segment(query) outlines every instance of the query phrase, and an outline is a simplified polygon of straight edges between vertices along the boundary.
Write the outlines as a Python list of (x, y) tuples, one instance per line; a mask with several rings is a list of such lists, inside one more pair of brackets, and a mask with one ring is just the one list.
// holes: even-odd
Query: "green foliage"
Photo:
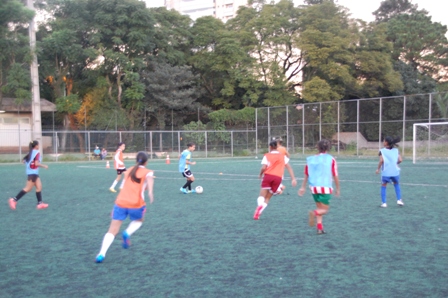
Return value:
[(16, 99), (16, 103), (22, 104), (26, 101), (30, 101), (32, 95), (30, 91), (31, 87), (31, 82), (29, 70), (25, 69), (21, 64), (15, 63), (11, 65), (11, 66), (6, 79), (7, 83), (2, 87), (2, 91), (8, 95), (12, 96)]
[(77, 94), (72, 94), (67, 96), (61, 97), (56, 99), (56, 106), (58, 111), (61, 112), (72, 114), (76, 113), (80, 108), (81, 107), (81, 103)]

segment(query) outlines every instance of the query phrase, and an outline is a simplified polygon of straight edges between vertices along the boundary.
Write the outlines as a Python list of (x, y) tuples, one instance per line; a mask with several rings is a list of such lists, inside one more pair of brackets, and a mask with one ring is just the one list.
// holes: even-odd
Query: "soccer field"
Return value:
[[(447, 297), (448, 229), (446, 212), (448, 205), (446, 163), (423, 163), (414, 165), (406, 159), (401, 166), (401, 182), (404, 207), (396, 206), (393, 186), (388, 186), (388, 208), (380, 208), (380, 176), (375, 174), (378, 162), (373, 159), (360, 160), (338, 159), (341, 193), (339, 198), (333, 197), (329, 214), (324, 217), (325, 235), (319, 235), (307, 224), (307, 212), (315, 207), (309, 189), (303, 197), (297, 197), (298, 186), (292, 189), (288, 175), (284, 194), (274, 197), (258, 221), (252, 219), (260, 186), (259, 173), (261, 159), (198, 159), (192, 170), (196, 178), (194, 186), (203, 185), (204, 194), (182, 194), (179, 190), (185, 180), (177, 170), (177, 159), (168, 165), (161, 161), (150, 161), (148, 167), (155, 170), (155, 203), (148, 206), (144, 224), (131, 238), (132, 246), (126, 250), (121, 247), (121, 237), (116, 238), (102, 264), (96, 264), (94, 260), (110, 222), (110, 214), (116, 195), (108, 190), (116, 174), (115, 170), (106, 168), (104, 162), (66, 163), (49, 163), (49, 170), (41, 169), (43, 201), (50, 204), (47, 210), (35, 210), (36, 200), (34, 189), (20, 200), (16, 212), (9, 209), (7, 200), (25, 186), (25, 170), (22, 164), (2, 164), (0, 169), (3, 204), (0, 210), (0, 290), (0, 297), (382, 297)], [(302, 180), (305, 159), (296, 157), (291, 161), (299, 186)], [(128, 220), (122, 225), (122, 230), (128, 226)], [(127, 168), (135, 163), (126, 161)]]

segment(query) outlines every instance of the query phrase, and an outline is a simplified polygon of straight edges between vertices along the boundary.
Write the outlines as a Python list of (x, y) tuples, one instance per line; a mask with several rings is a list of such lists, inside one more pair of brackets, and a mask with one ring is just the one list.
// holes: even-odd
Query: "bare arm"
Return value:
[(48, 169), (48, 166), (43, 164), (38, 161), (40, 160), (35, 160), (35, 166), (37, 167), (41, 167), (47, 169)]
[(400, 164), (402, 162), (402, 158), (400, 154), (399, 153), (398, 158), (397, 164)]
[(338, 176), (333, 176), (335, 183), (336, 187), (336, 191), (335, 196), (338, 197), (340, 196), (340, 184)]
[(150, 199), (150, 204), (152, 204), (154, 200), (153, 192), (154, 178), (154, 172), (150, 172), (146, 177), (147, 186), (149, 199)]
[(262, 165), (261, 170), (260, 168), (259, 178), (262, 178), (265, 171), (267, 167), (267, 165)]
[(382, 164), (383, 166), (384, 161), (382, 156), (380, 156), (380, 157), (377, 170), (376, 169), (376, 173), (377, 175), (380, 171)]
[(304, 195), (306, 191), (306, 187), (308, 182), (308, 175), (305, 175), (303, 180), (302, 185), (299, 190), (298, 193), (299, 196), (303, 196)]
[(291, 167), (288, 162), (285, 166), (288, 171), (292, 181), (291, 182), (291, 183), (294, 188), (297, 184), (297, 181), (296, 181), (292, 167)]

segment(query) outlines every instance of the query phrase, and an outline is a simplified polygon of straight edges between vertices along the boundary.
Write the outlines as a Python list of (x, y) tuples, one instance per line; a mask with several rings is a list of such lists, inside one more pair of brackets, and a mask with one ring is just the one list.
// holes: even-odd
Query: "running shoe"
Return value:
[(404, 204), (401, 199), (399, 200), (397, 200), (397, 205), (402, 206), (404, 206)]
[(9, 204), (10, 209), (15, 210), (16, 210), (17, 201), (12, 198), (10, 198), (8, 202)]
[(257, 207), (254, 214), (253, 218), (254, 220), (258, 220), (261, 214), (261, 209), (262, 211), (263, 205), (262, 207), (261, 205)]
[(380, 206), (380, 207), (385, 208), (387, 207), (387, 204), (386, 203), (382, 203)]
[(181, 187), (180, 190), (182, 193), (187, 194), (188, 192), (186, 189)]
[(95, 260), (96, 263), (102, 263), (105, 258), (105, 256), (100, 254), (98, 254)]
[(40, 209), (44, 209), (48, 208), (49, 205), (45, 203), (42, 202), (36, 205), (38, 206), (35, 208)]
[(314, 211), (309, 211), (309, 226), (312, 227), (315, 225), (315, 215)]
[(122, 236), (123, 241), (122, 243), (122, 247), (125, 249), (129, 248), (130, 244), (130, 237), (126, 231), (123, 231)]
[(112, 187), (108, 189), (110, 190), (110, 191), (114, 193), (118, 192), (113, 188)]
[(322, 234), (326, 234), (327, 233), (323, 230), (317, 230), (317, 234), (320, 234), (318, 235)]

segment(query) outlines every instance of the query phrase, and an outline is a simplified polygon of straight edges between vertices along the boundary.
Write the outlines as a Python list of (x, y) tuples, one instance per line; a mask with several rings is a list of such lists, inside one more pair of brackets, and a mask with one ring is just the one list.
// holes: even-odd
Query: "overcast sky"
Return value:
[[(369, 22), (374, 20), (372, 13), (373, 12), (378, 9), (382, 0), (337, 0), (337, 4), (347, 7), (352, 15), (352, 17), (362, 19)], [(412, 0), (412, 4), (417, 4), (419, 9), (423, 9), (427, 10), (432, 18), (432, 22), (439, 22), (443, 24), (448, 26), (448, 0)], [(155, 7), (164, 6), (164, 0), (146, 0), (147, 6), (150, 7)], [(294, 0), (295, 5), (303, 4), (303, 0)]]

